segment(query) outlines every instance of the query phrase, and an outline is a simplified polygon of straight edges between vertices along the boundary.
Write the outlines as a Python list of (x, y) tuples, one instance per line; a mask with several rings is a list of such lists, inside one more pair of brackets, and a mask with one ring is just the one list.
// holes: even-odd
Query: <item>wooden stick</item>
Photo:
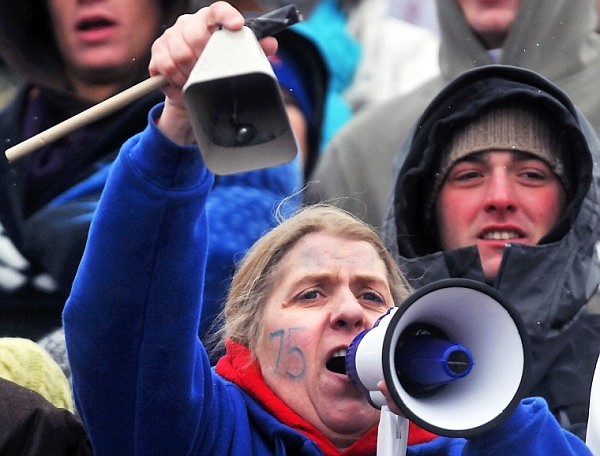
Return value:
[(135, 100), (151, 92), (160, 88), (166, 84), (166, 80), (164, 76), (160, 75), (156, 75), (145, 80), (113, 96), (50, 128), (16, 145), (6, 149), (5, 154), (9, 161), (13, 161), (38, 149), (68, 134), (81, 127), (93, 122), (114, 112)]

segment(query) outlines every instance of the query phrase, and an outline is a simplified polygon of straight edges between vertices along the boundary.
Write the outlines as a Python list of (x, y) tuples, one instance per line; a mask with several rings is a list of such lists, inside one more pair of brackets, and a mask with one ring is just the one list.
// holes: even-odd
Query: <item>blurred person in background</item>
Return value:
[[(0, 335), (38, 338), (59, 326), (62, 309), (82, 253), (91, 216), (98, 194), (84, 194), (63, 204), (61, 197), (77, 191), (78, 185), (104, 165), (111, 162), (125, 139), (141, 129), (146, 122), (148, 108), (160, 98), (160, 91), (155, 91), (112, 114), (10, 163), (0, 153)], [(0, 136), (4, 150), (147, 78), (150, 47), (155, 38), (181, 14), (188, 11), (188, 0), (100, 0), (92, 2), (73, 0), (50, 0), (42, 2), (1, 0), (0, 5), (8, 13), (0, 16), (0, 56), (19, 85), (14, 96), (0, 114)]]

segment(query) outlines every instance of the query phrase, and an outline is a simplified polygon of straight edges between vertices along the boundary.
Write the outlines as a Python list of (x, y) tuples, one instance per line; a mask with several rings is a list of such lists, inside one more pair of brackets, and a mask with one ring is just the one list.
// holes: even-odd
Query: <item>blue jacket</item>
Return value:
[[(64, 322), (77, 405), (93, 445), (95, 456), (140, 455), (278, 455), (291, 454), (318, 455), (322, 452), (310, 439), (275, 419), (239, 387), (216, 374), (197, 335), (202, 303), (202, 291), (208, 240), (206, 203), (214, 177), (205, 167), (195, 147), (178, 147), (160, 133), (151, 119), (160, 112), (155, 108), (145, 131), (125, 143), (113, 167), (91, 226), (88, 243), (64, 313)], [(541, 400), (525, 400), (510, 418), (498, 427), (471, 440), (441, 438), (409, 448), (409, 455), (576, 455), (590, 454), (580, 439), (560, 429)]]

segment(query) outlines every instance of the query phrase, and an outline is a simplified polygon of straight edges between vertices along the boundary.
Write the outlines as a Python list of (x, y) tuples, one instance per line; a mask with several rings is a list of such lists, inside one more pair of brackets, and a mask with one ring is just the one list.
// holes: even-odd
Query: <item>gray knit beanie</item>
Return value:
[(560, 180), (567, 192), (571, 187), (565, 172), (562, 158), (565, 147), (559, 133), (546, 121), (545, 117), (531, 107), (513, 104), (495, 108), (483, 114), (461, 128), (451, 138), (445, 151), (442, 156), (441, 162), (435, 175), (430, 201), (427, 207), (428, 218), (430, 216), (439, 192), (449, 170), (460, 160), (471, 154), (492, 150), (498, 150), (519, 151), (531, 154), (547, 163)]

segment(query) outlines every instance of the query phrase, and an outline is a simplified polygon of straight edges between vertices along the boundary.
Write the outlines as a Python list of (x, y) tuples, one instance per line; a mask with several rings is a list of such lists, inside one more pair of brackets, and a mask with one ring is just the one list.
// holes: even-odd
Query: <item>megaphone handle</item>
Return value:
[(21, 157), (66, 135), (77, 129), (108, 115), (118, 110), (141, 97), (165, 85), (166, 81), (165, 77), (161, 75), (156, 75), (145, 80), (109, 98), (50, 128), (12, 147), (8, 148), (5, 152), (6, 157), (11, 161)]
[(600, 357), (597, 362), (595, 372), (592, 382), (590, 399), (589, 416), (586, 434), (586, 443), (594, 455), (600, 455)]
[(384, 405), (381, 409), (380, 419), (378, 428), (377, 447), (377, 456), (405, 456), (407, 451), (407, 445), (409, 424), (409, 420), (403, 416), (396, 415), (390, 411), (389, 407)]

